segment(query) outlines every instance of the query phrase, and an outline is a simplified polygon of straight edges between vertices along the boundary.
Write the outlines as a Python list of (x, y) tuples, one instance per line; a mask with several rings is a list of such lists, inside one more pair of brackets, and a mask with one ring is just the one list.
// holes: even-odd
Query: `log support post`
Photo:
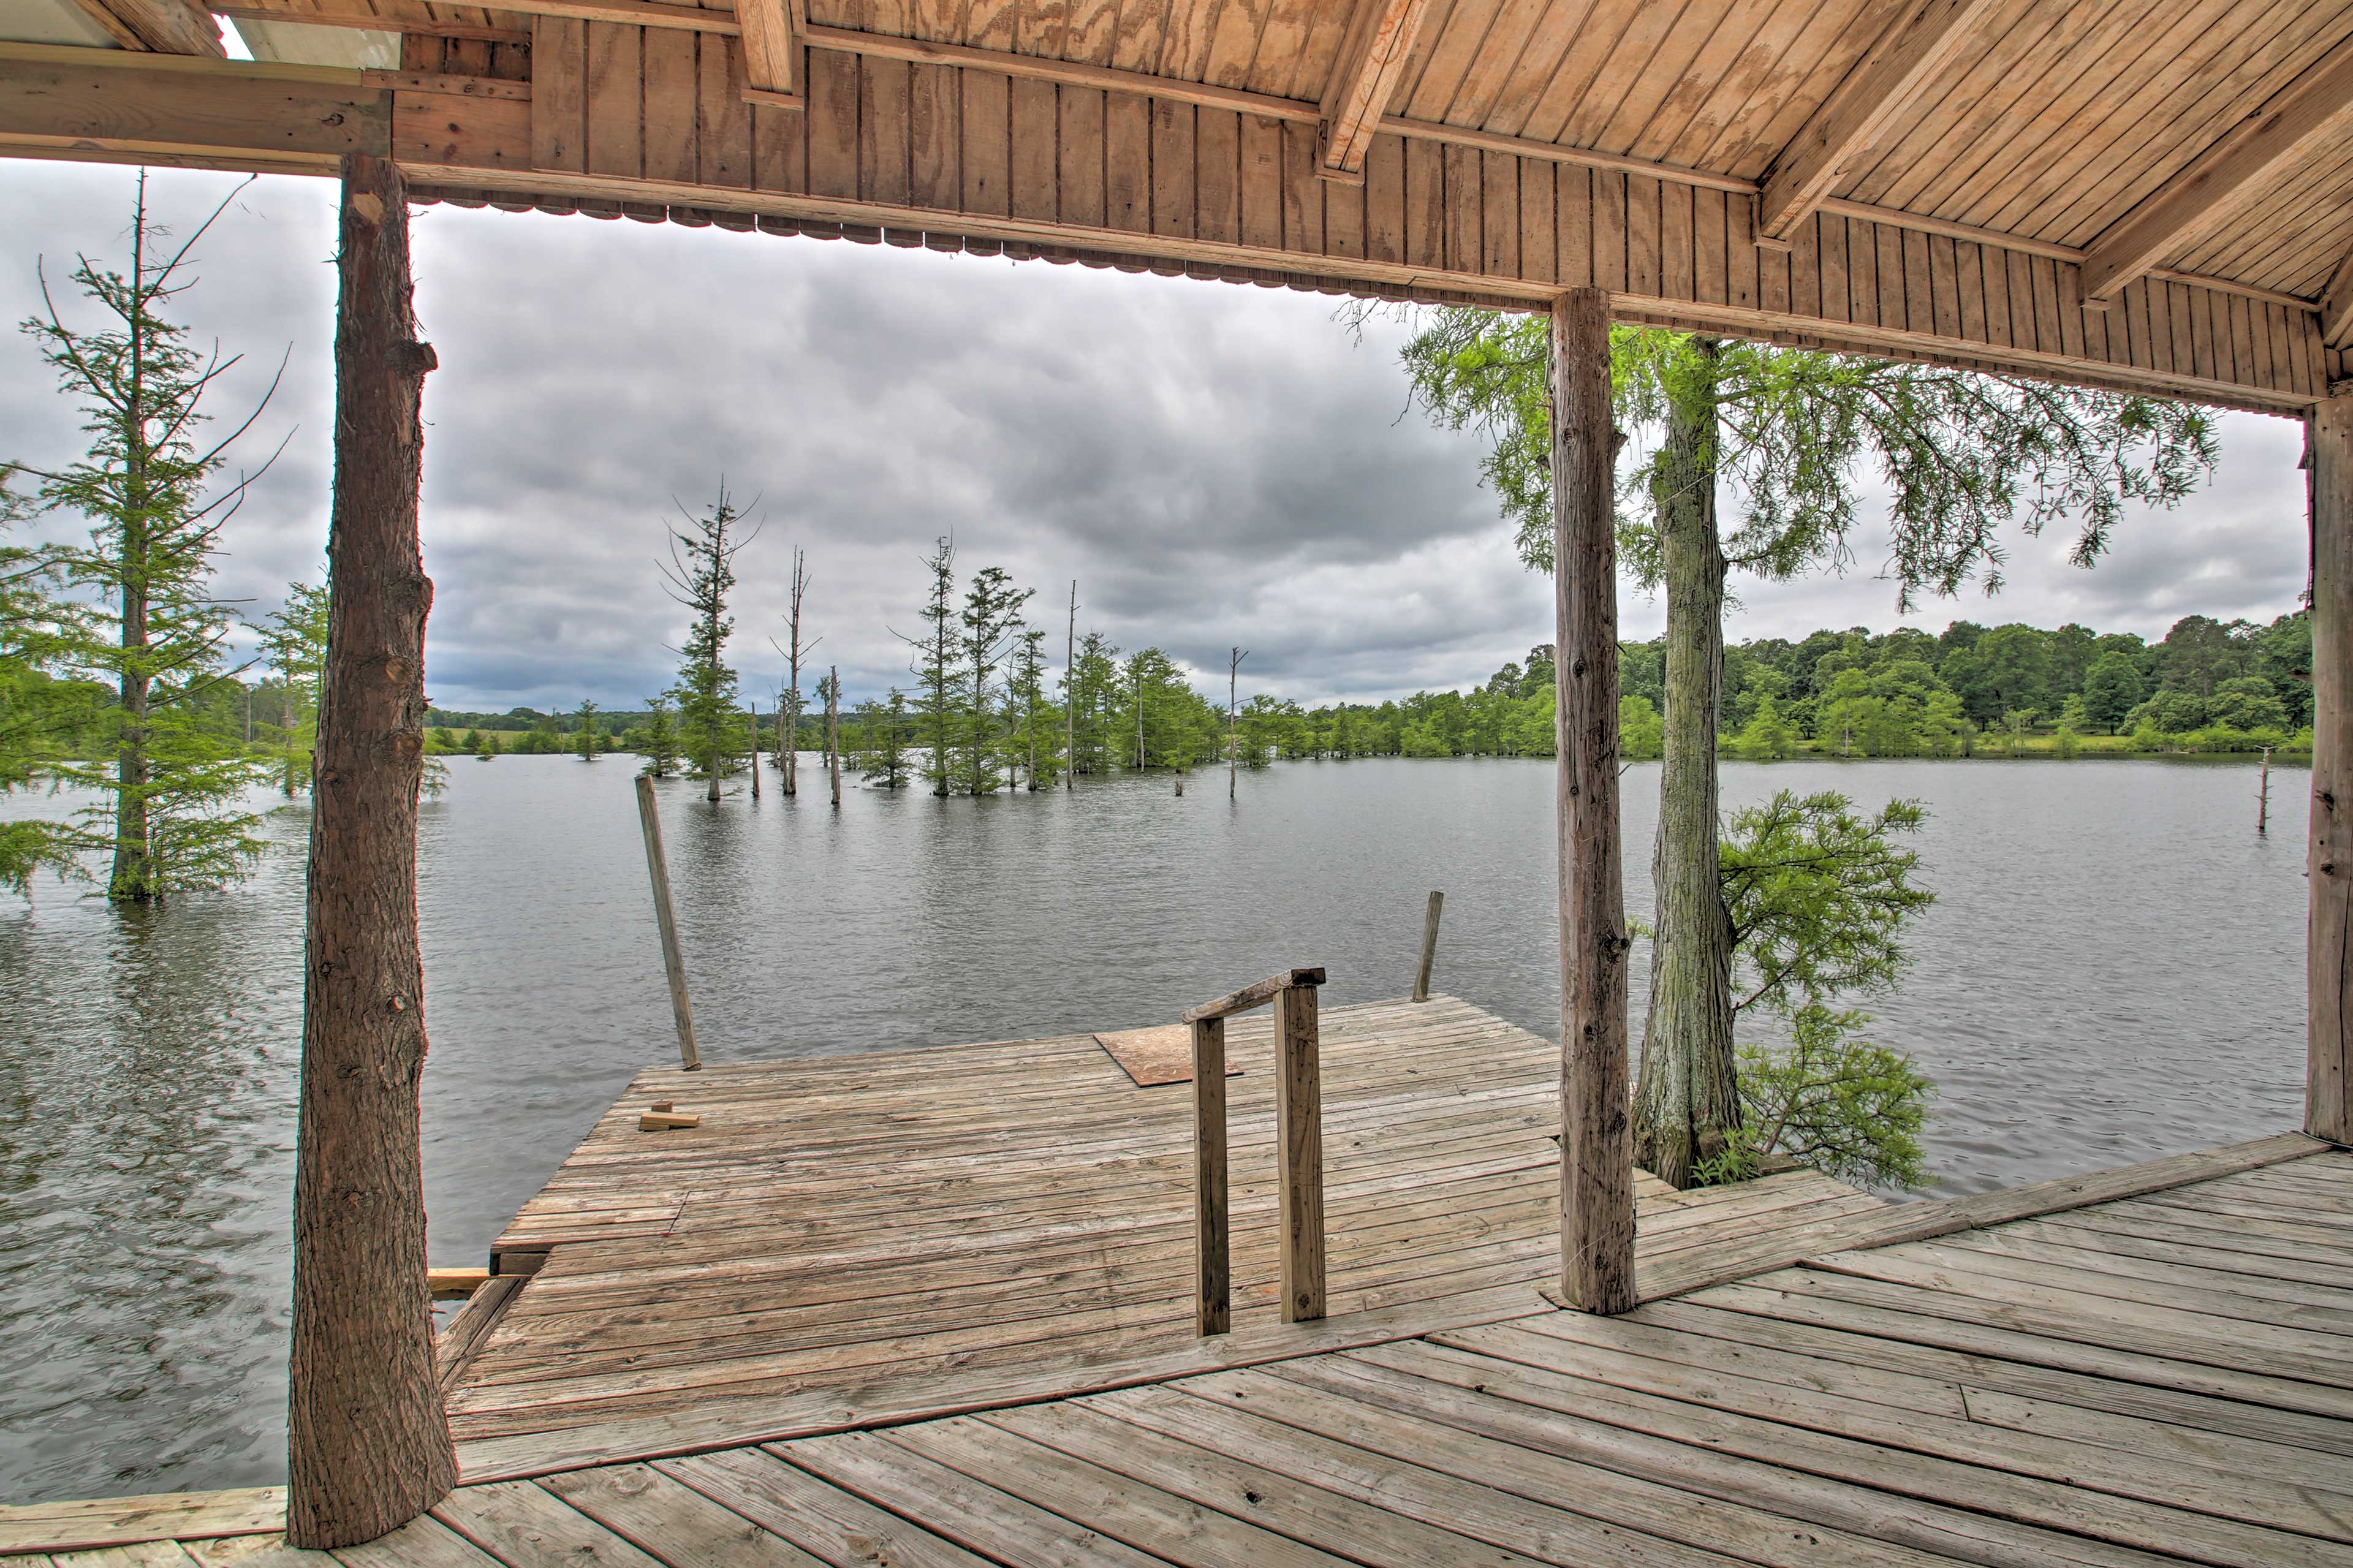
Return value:
[(1562, 995), (1561, 1295), (1572, 1307), (1599, 1314), (1627, 1311), (1636, 1304), (1633, 1249), (1635, 1230), (1627, 1012), (1627, 958), (1630, 944), (1624, 919), (1620, 842), (1617, 624), (1614, 549), (1614, 464), (1618, 447), (1610, 395), (1608, 294), (1579, 288), (1558, 297), (1552, 309), (1552, 460), (1556, 626), (1557, 837)]
[(1230, 1285), (1228, 1142), (1225, 1026), (1223, 1018), (1208, 1018), (1191, 1024), (1196, 1212), (1195, 1218), (1197, 1332), (1203, 1336), (1224, 1333), (1230, 1329)]
[(1321, 1131), (1320, 1051), (1317, 986), (1306, 984), (1288, 986), (1275, 996), (1278, 1058), (1276, 1088), (1280, 1170), (1282, 1321), (1318, 1321), (1325, 1315), (1325, 1247)]
[(418, 529), (422, 383), (436, 356), (416, 338), (404, 182), (390, 161), (349, 154), (342, 160), (333, 486), (329, 547), (330, 627), (319, 714), (308, 873), (304, 1008), (296, 1179), (286, 1542), (297, 1548), (342, 1548), (372, 1540), (424, 1513), (454, 1486), (455, 1462), (435, 1367), (420, 1153), (420, 1082), (427, 1050), (416, 899), (416, 828), (424, 742), (423, 638), (433, 590), (423, 571)]
[(2353, 694), (2353, 396), (2336, 396), (2319, 403), (2308, 423), (2311, 503), (2314, 727), (2308, 855), (2308, 1035), (2306, 1130), (2312, 1137), (2353, 1145), (2353, 727), (2347, 724), (2346, 703)]

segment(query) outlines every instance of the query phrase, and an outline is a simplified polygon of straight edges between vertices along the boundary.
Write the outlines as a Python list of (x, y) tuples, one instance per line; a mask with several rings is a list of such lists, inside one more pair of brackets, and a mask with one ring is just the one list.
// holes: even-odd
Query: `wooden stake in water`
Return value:
[(701, 1066), (687, 987), (682, 954), (678, 938), (651, 777), (640, 773), (635, 783), (658, 924), (683, 1068), (694, 1071)]
[(1077, 582), (1073, 579), (1071, 586), (1069, 624), (1066, 635), (1066, 676), (1065, 679), (1066, 747), (1064, 762), (1064, 783), (1067, 790), (1075, 791), (1075, 619)]
[(761, 795), (759, 739), (756, 714), (756, 701), (747, 704), (747, 716), (750, 731), (750, 769), (752, 795), (754, 800), (759, 799)]
[(2268, 793), (2269, 765), (2272, 747), (2266, 746), (2262, 748), (2263, 757), (2259, 802), (2258, 835), (2267, 836)]
[(1420, 954), (1412, 996), (1414, 1003), (1425, 1002), (1429, 999), (1443, 899), (1442, 890), (1432, 890), (1429, 895)]
[(1236, 798), (1236, 760), (1238, 756), (1238, 739), (1236, 727), (1238, 679), (1239, 665), (1247, 655), (1247, 651), (1235, 647), (1231, 649), (1229, 663), (1229, 802)]

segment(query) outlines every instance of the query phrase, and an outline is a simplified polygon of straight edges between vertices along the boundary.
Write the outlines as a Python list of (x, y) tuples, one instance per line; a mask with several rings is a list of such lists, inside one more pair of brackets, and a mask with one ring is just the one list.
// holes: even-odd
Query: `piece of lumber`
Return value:
[[(744, 100), (774, 107), (797, 109), (806, 106), (803, 58), (807, 23), (805, 0), (739, 0), (735, 9), (744, 52)], [(754, 750), (754, 776), (758, 762)]]
[(1419, 959), (1411, 999), (1419, 1004), (1429, 1000), (1444, 895), (1441, 890), (1432, 890), (1429, 896)]
[(1325, 1316), (1325, 1225), (1322, 1129), (1321, 1057), (1316, 984), (1289, 984), (1276, 993), (1278, 1054), (1276, 1076), (1276, 1121), (1278, 1127), (1281, 1313), (1283, 1323), (1314, 1321)]
[(1325, 983), (1325, 971), (1319, 967), (1290, 970), (1184, 1012), (1179, 1021), (1188, 1025), (1212, 1018), (1222, 1018), (1263, 1005), (1292, 987), (1315, 987)]
[(2255, 111), (2235, 125), (2170, 182), (2146, 198), (2098, 237), (2087, 249), (2082, 267), (2082, 288), (2088, 298), (2110, 299), (2126, 285), (2242, 214), (2248, 202), (2342, 138), (2353, 121), (2353, 51), (2339, 48), (2315, 62)]
[(668, 1564), (687, 1564), (693, 1568), (820, 1568), (821, 1561), (675, 1479), (642, 1464), (586, 1468), (547, 1477), (539, 1485), (589, 1518)]
[(121, 42), (129, 37), (124, 47), (167, 54), (226, 58), (226, 48), (218, 25), (205, 7), (192, 0), (75, 0), (79, 6)]
[(1225, 1030), (1223, 1018), (1207, 1018), (1190, 1025), (1193, 1068), (1192, 1115), (1195, 1215), (1195, 1312), (1197, 1335), (1225, 1334), (1230, 1328), (1231, 1276), (1229, 1226), (1229, 1176)]
[(486, 1268), (427, 1268), (427, 1288), (435, 1300), (460, 1300), (470, 1296), (487, 1283), (491, 1278)]
[(1984, 49), (1986, 25), (2010, 12), (2003, 0), (1921, 0), (1868, 50), (1776, 158), (1762, 183), (1756, 229), (1765, 239), (1787, 242), (1855, 162), (1873, 150), (1875, 140), (1950, 64), (1968, 53)]
[(1317, 174), (1324, 178), (1362, 183), (1365, 159), (1393, 92), (1408, 64), (1427, 8), (1427, 0), (1357, 0), (1322, 96), (1317, 131)]
[(2353, 250), (2349, 250), (2333, 272), (2324, 292), (2318, 317), (2318, 326), (2324, 343), (2331, 347), (2343, 347), (2353, 333)]
[(332, 173), (347, 152), (387, 155), (391, 150), (392, 93), (365, 84), (357, 71), (248, 62), (227, 64), (166, 54), (49, 46), (0, 44), (0, 150), (55, 154), (97, 152), (142, 156), (197, 154), (201, 162), (273, 172)]
[(639, 1117), (638, 1124), (639, 1131), (649, 1131), (691, 1129), (700, 1126), (700, 1116), (696, 1114), (649, 1111)]
[[(1184, 1024), (1093, 1033), (1092, 1037), (1138, 1087), (1155, 1087), (1192, 1081), (1195, 1069), (1191, 1031)], [(1241, 1068), (1229, 1066), (1229, 1075), (1239, 1075)]]
[(77, 1552), (155, 1541), (193, 1540), (271, 1532), (284, 1528), (285, 1492), (282, 1487), (158, 1494), (0, 1506), (0, 1556)]
[(696, 1070), (701, 1065), (681, 948), (677, 931), (655, 795), (650, 777), (640, 773), (636, 779), (635, 785), (659, 933), (682, 1065), (686, 1070)]
[(435, 1339), (436, 1378), (445, 1394), (454, 1389), (523, 1283), (523, 1275), (501, 1275), (489, 1279), (484, 1286), (469, 1296), (466, 1302)]

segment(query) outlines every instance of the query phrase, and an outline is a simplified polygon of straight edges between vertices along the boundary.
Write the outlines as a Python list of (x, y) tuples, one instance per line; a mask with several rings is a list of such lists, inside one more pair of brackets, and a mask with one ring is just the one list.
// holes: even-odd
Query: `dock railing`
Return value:
[(1325, 1314), (1325, 1257), (1321, 1137), (1320, 1049), (1317, 992), (1326, 974), (1321, 967), (1290, 970), (1186, 1012), (1181, 1019), (1191, 1028), (1196, 1218), (1196, 1300), (1198, 1333), (1206, 1337), (1230, 1330), (1230, 1267), (1225, 1037), (1225, 1018), (1273, 1002), (1276, 1008), (1277, 1064), (1276, 1107), (1278, 1138), (1282, 1318), (1285, 1323), (1320, 1319)]

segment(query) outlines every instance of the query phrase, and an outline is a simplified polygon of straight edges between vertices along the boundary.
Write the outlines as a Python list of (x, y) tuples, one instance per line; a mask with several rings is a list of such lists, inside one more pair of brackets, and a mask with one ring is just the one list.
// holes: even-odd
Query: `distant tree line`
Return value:
[[(2135, 634), (1955, 621), (1941, 633), (1820, 629), (1800, 639), (1760, 638), (1725, 647), (1723, 748), (1730, 755), (1767, 759), (1804, 754), (1883, 757), (2068, 752), (2071, 739), (2093, 750), (2226, 752), (2297, 744), (2311, 722), (2309, 616), (2300, 610), (2264, 624), (2183, 616), (2154, 645)], [(844, 765), (889, 788), (946, 778), (955, 795), (1029, 784), (1050, 788), (1073, 763), (1080, 777), (1205, 765), (1224, 760), (1228, 717), (1158, 646), (1126, 653), (1097, 631), (1081, 636), (1071, 674), (1050, 672), (1018, 647), (990, 682), (987, 715), (971, 701), (968, 677), (953, 673), (945, 699), (898, 690), (860, 701), (842, 718)], [(1233, 726), (1240, 764), (1352, 757), (1552, 756), (1555, 743), (1552, 648), (1543, 644), (1467, 690), (1417, 693), (1404, 700), (1309, 707), (1261, 693), (1242, 700)], [(646, 752), (666, 709), (589, 713), (428, 711), (428, 740), (438, 752), (578, 755), (584, 731), (598, 751)], [(1621, 736), (1630, 759), (1655, 759), (1661, 751), (1664, 649), (1662, 638), (1620, 645)], [(286, 696), (274, 679), (252, 688), (257, 725), (276, 731)], [(802, 717), (798, 749), (823, 752), (822, 714)], [(762, 750), (774, 751), (779, 721), (760, 715)], [(927, 756), (944, 732), (945, 767)], [(1066, 721), (1065, 691), (1076, 692), (1077, 713)]]

